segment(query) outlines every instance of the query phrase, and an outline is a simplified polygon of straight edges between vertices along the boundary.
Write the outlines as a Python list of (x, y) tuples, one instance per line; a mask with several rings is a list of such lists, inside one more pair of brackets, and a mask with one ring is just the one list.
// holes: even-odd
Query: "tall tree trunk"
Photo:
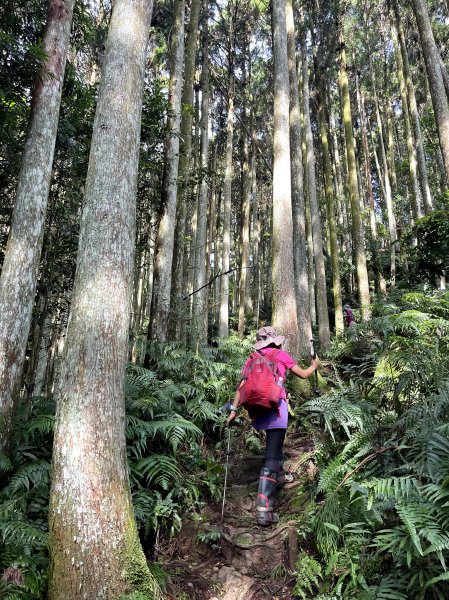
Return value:
[(330, 105), (330, 114), (329, 119), (332, 147), (333, 164), (332, 164), (337, 197), (337, 211), (338, 227), (340, 231), (340, 245), (343, 253), (352, 264), (352, 250), (350, 227), (344, 199), (345, 195), (345, 187), (342, 176), (342, 165), (339, 147), (339, 141), (337, 137), (337, 132), (335, 124), (335, 119)]
[(176, 220), (175, 239), (172, 267), (171, 299), (170, 303), (171, 307), (169, 318), (169, 335), (171, 339), (180, 339), (181, 333), (181, 316), (185, 309), (183, 299), (183, 280), (187, 211), (188, 196), (191, 188), (189, 175), (191, 167), (192, 149), (192, 117), (194, 98), (194, 82), (198, 33), (198, 28), (201, 0), (192, 0), (190, 8), (190, 17), (185, 52), (184, 82), (181, 102), (181, 106), (187, 108), (182, 113), (180, 136), (181, 140), (178, 170), (178, 196)]
[(142, 321), (142, 317), (144, 290), (145, 273), (146, 247), (140, 247), (137, 251), (137, 258), (135, 266), (132, 315), (131, 326), (131, 332), (132, 344), (130, 354), (130, 359), (132, 363), (136, 363), (139, 357), (139, 349), (141, 340), (140, 331)]
[(242, 68), (243, 76), (243, 92), (244, 96), (242, 114), (243, 112), (242, 149), (242, 212), (243, 220), (242, 224), (241, 265), (239, 285), (239, 305), (238, 334), (240, 338), (243, 338), (245, 331), (245, 317), (249, 311), (248, 286), (249, 272), (248, 274), (249, 262), (250, 224), (251, 194), (251, 178), (249, 144), (249, 139), (252, 139), (253, 123), (253, 111), (251, 110), (249, 117), (249, 128), (248, 125), (248, 114), (246, 94), (246, 89), (248, 89), (248, 79), (250, 83), (251, 63), (248, 70), (246, 67), (246, 61), (250, 60), (249, 55), (249, 32), (247, 31), (248, 38), (245, 40), (246, 54)]
[(415, 139), (418, 168), (419, 182), (425, 213), (430, 214), (433, 209), (433, 201), (428, 180), (426, 162), (420, 121), (413, 82), (408, 57), (404, 34), (401, 22), (397, 0), (393, 0), (393, 4), (401, 54), (404, 68), (404, 73), (407, 92), (408, 104), (412, 121), (412, 125)]
[(439, 54), (433, 34), (425, 0), (413, 0), (411, 2), (417, 23), (424, 57), (432, 102), (443, 160), (446, 176), (446, 189), (449, 181), (449, 109), (448, 102), (445, 91), (443, 78), (440, 65)]
[(290, 353), (296, 354), (299, 349), (298, 329), (293, 257), (293, 220), (292, 215), (289, 118), (289, 79), (285, 0), (273, 0), (272, 15), (274, 70), (274, 108), (273, 189), (272, 284), (273, 293), (272, 302), (272, 320), (279, 333), (287, 337), (287, 347)]
[(195, 271), (197, 244), (196, 246), (197, 228), (197, 211), (199, 186), (200, 144), (200, 87), (199, 84), (195, 86), (195, 113), (194, 130), (192, 151), (193, 155), (193, 166), (194, 180), (191, 189), (191, 193), (187, 210), (188, 216), (186, 226), (186, 237), (190, 237), (188, 246), (186, 249), (183, 264), (183, 287), (186, 291), (188, 296), (184, 312), (187, 316), (182, 320), (181, 327), (181, 340), (187, 342), (189, 326), (192, 318)]
[(252, 286), (253, 294), (252, 298), (254, 319), (254, 324), (257, 330), (259, 327), (259, 319), (261, 292), (261, 265), (260, 240), (259, 197), (257, 185), (257, 150), (255, 142), (255, 134), (253, 131), (253, 139), (251, 157), (251, 174), (252, 196), (253, 200), (252, 207), (252, 218), (251, 235), (253, 262), (252, 277)]
[(207, 315), (207, 288), (204, 287), (206, 282), (206, 242), (208, 195), (208, 178), (206, 174), (208, 162), (209, 146), (209, 58), (208, 25), (208, 4), (204, 1), (203, 32), (201, 89), (202, 93), (200, 129), (200, 158), (201, 180), (199, 188), (197, 212), (197, 224), (194, 289), (195, 293), (193, 297), (193, 323), (194, 339), (204, 345), (207, 341), (208, 320)]
[(307, 248), (307, 253), (308, 261), (307, 265), (309, 297), (309, 303), (311, 322), (314, 327), (317, 323), (316, 294), (315, 293), (315, 272), (314, 261), (313, 240), (310, 209), (310, 204), (306, 202), (306, 226)]
[(371, 240), (370, 241), (372, 255), (373, 268), (375, 276), (375, 293), (383, 297), (386, 293), (386, 283), (382, 271), (379, 254), (379, 248), (375, 210), (373, 189), (372, 180), (370, 155), (367, 134), (367, 124), (364, 98), (363, 94), (359, 92), (359, 87), (357, 84), (357, 97), (359, 105), (361, 128), (362, 146), (365, 159), (365, 177), (368, 202)]
[(21, 166), (9, 237), (0, 278), (0, 452), (7, 451), (10, 439), (15, 399), (19, 392), (27, 343), (31, 322), (43, 240), (45, 219), (49, 192), (61, 97), (72, 19), (74, 0), (50, 0), (46, 28), (43, 39), (44, 60), (35, 85), (32, 101), (30, 123)]
[(326, 95), (323, 82), (320, 87), (318, 112), (321, 138), (326, 204), (327, 208), (327, 217), (329, 232), (329, 236), (330, 252), (332, 264), (332, 274), (335, 320), (335, 332), (337, 336), (343, 333), (344, 329), (342, 296), (341, 293), (340, 270), (339, 264), (340, 260), (336, 226), (334, 194), (332, 180), (332, 173), (328, 135), (328, 126), (325, 111), (325, 101)]
[(40, 344), (37, 358), (35, 371), (33, 377), (33, 386), (31, 390), (30, 389), (32, 396), (47, 395), (47, 371), (50, 343), (52, 332), (51, 316), (47, 313), (47, 314), (42, 325), (42, 334), (40, 340)]
[[(230, 268), (230, 247), (231, 225), (232, 189), (233, 165), (233, 145), (234, 123), (234, 82), (233, 59), (233, 19), (231, 16), (229, 34), (230, 46), (228, 54), (229, 66), (228, 77), (228, 105), (226, 139), (226, 160), (224, 184), (223, 231), (222, 260), (222, 269), (223, 275), (220, 279), (220, 301), (219, 324), (218, 336), (223, 339), (229, 335), (229, 275), (226, 275)], [(229, 9), (232, 13), (232, 3), (229, 3)]]
[(288, 57), (290, 92), (290, 146), (291, 168), (292, 200), (293, 228), (294, 241), (293, 245), (294, 251), (294, 268), (299, 339), (299, 349), (302, 354), (308, 353), (312, 335), (309, 300), (309, 293), (307, 263), (307, 248), (304, 185), (304, 176), (302, 150), (301, 112), (299, 96), (299, 89), (296, 54), (296, 35), (292, 0), (286, 0), (287, 35), (288, 41)]
[(396, 61), (398, 72), (398, 77), (404, 121), (404, 132), (406, 140), (409, 163), (409, 170), (412, 187), (412, 204), (411, 202), (412, 213), (415, 220), (422, 216), (421, 203), (421, 197), (418, 178), (416, 150), (412, 132), (409, 113), (407, 93), (402, 56), (398, 42), (397, 30), (394, 22), (391, 28), (395, 49)]
[(392, 190), (388, 162), (387, 154), (385, 146), (384, 130), (380, 112), (377, 94), (374, 70), (372, 64), (370, 63), (374, 100), (377, 123), (377, 127), (379, 135), (379, 141), (383, 167), (383, 183), (384, 197), (387, 210), (388, 227), (390, 243), (390, 284), (394, 287), (396, 280), (396, 258), (397, 250), (399, 249), (395, 214), (394, 214)]
[[(212, 150), (212, 158), (210, 180), (210, 208), (208, 218), (207, 248), (206, 255), (206, 281), (210, 281), (211, 277), (215, 276), (217, 272), (217, 259), (215, 242), (216, 238), (216, 223), (217, 205), (216, 182), (217, 160), (217, 139), (213, 135)], [(216, 320), (215, 315), (215, 304), (216, 300), (215, 293), (215, 287), (211, 284), (207, 297), (208, 320), (212, 317), (211, 327), (214, 328)]]
[(116, 0), (112, 12), (94, 123), (81, 227), (75, 284), (57, 395), (57, 408), (49, 514), (50, 556), (49, 598), (53, 600), (80, 599), (113, 600), (136, 591), (152, 598), (159, 597), (158, 587), (149, 571), (138, 537), (133, 511), (126, 460), (125, 437), (124, 376), (127, 359), (134, 259), (136, 201), (142, 98), (147, 45), (152, 9), (151, 0)]
[(340, 67), (339, 78), (342, 107), (342, 114), (344, 126), (348, 172), (348, 185), (351, 205), (352, 227), (352, 236), (356, 261), (356, 268), (359, 302), (360, 302), (362, 319), (367, 321), (371, 316), (370, 303), (369, 284), (366, 260), (365, 247), (365, 239), (358, 192), (354, 137), (352, 125), (352, 117), (346, 61), (346, 53), (343, 39), (341, 39), (340, 52)]
[(170, 110), (167, 120), (167, 136), (165, 148), (165, 155), (163, 185), (161, 207), (161, 214), (155, 247), (152, 298), (150, 318), (148, 330), (148, 339), (159, 340), (166, 340), (168, 336), (168, 323), (170, 307), (170, 299), (177, 198), (179, 155), (179, 136), (180, 132), (182, 76), (184, 56), (184, 22), (185, 0), (176, 0), (174, 5), (173, 26), (170, 47), (170, 78), (168, 96)]
[(394, 197), (397, 191), (397, 180), (395, 162), (395, 142), (393, 133), (394, 127), (392, 121), (392, 106), (388, 98), (385, 98), (384, 106), (386, 117), (386, 140), (385, 138), (386, 146), (387, 162), (393, 197)]
[(313, 242), (313, 250), (315, 270), (315, 282), (317, 315), (318, 327), (318, 335), (321, 348), (325, 350), (329, 346), (330, 340), (330, 334), (327, 297), (327, 292), (321, 223), (317, 193), (315, 166), (315, 158), (309, 105), (310, 99), (307, 55), (305, 51), (302, 54), (302, 81), (304, 112), (304, 118), (306, 137), (306, 158), (308, 189), (308, 196), (310, 209), (311, 223)]
[[(308, 299), (311, 326), (316, 326), (317, 322), (316, 307), (315, 284), (315, 273), (313, 251), (313, 243), (310, 214), (310, 206), (306, 199), (308, 196), (308, 181), (307, 160), (306, 133), (304, 113), (304, 102), (300, 101), (300, 108), (301, 138), (301, 151), (304, 177), (305, 219), (306, 250), (307, 258), (307, 275)], [(302, 55), (306, 48), (301, 47), (298, 59), (298, 69), (299, 89), (302, 90)], [(310, 340), (309, 342), (309, 352), (310, 350)]]
[(443, 82), (446, 94), (447, 99), (449, 100), (449, 75), (444, 62), (440, 54), (439, 58), (439, 62), (443, 79)]
[(243, 338), (245, 331), (245, 317), (248, 312), (248, 282), (250, 227), (251, 186), (249, 158), (248, 141), (248, 136), (243, 132), (244, 139), (243, 162), (243, 203), (242, 210), (243, 214), (242, 235), (242, 249), (241, 266), (239, 284), (239, 309), (238, 332), (239, 337)]

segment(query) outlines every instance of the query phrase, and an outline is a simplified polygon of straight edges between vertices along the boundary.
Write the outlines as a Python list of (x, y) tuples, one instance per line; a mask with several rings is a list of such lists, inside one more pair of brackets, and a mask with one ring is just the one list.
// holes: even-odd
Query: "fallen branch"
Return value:
[[(235, 271), (241, 270), (240, 266), (237, 268), (230, 269), (222, 274), (220, 271), (215, 275), (205, 284), (196, 290), (186, 296), (183, 297), (183, 301), (187, 299), (191, 296), (197, 293), (203, 289), (209, 286), (213, 283), (213, 281), (219, 277), (229, 274)], [(250, 266), (248, 267), (244, 267), (249, 269), (252, 267)]]
[(335, 490), (336, 493), (346, 482), (353, 474), (359, 470), (368, 462), (380, 454), (389, 450), (395, 449), (392, 447), (383, 447), (366, 457), (352, 470), (346, 474), (342, 480), (338, 485)]

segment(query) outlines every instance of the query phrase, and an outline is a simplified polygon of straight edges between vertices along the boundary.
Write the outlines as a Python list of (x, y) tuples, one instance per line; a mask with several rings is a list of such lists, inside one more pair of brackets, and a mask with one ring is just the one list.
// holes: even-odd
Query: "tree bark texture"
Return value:
[(411, 2), (416, 19), (422, 47), (431, 97), (440, 144), (446, 176), (446, 189), (449, 181), (449, 108), (444, 85), (443, 77), (441, 71), (439, 53), (434, 38), (425, 0), (413, 0)]
[(365, 247), (365, 240), (359, 200), (354, 139), (352, 121), (351, 105), (349, 91), (349, 85), (347, 73), (346, 56), (343, 40), (342, 41), (340, 52), (340, 71), (339, 76), (342, 107), (342, 114), (344, 126), (348, 172), (348, 183), (351, 207), (352, 225), (352, 236), (356, 261), (356, 268), (359, 302), (360, 302), (362, 319), (367, 321), (371, 316), (370, 305), (369, 283), (366, 260)]
[(134, 262), (135, 218), (142, 99), (147, 43), (152, 11), (152, 0), (116, 0), (112, 12), (94, 123), (80, 235), (75, 283), (57, 394), (57, 410), (53, 452), (53, 473), (49, 512), (50, 568), (49, 599), (54, 600), (113, 600), (137, 590), (151, 598), (158, 598), (157, 586), (150, 573), (138, 538), (132, 505), (126, 461), (125, 440), (124, 373), (127, 360)]
[(379, 139), (379, 144), (381, 153), (383, 169), (383, 187), (384, 197), (387, 213), (388, 226), (390, 243), (389, 247), (390, 251), (390, 284), (394, 287), (396, 280), (396, 251), (399, 247), (397, 240), (397, 232), (396, 219), (393, 204), (393, 198), (389, 167), (384, 134), (384, 129), (381, 117), (376, 87), (376, 83), (374, 71), (372, 63), (370, 65), (373, 90), (373, 98), (376, 116)]
[[(232, 65), (230, 63), (229, 68), (228, 101), (227, 126), (226, 133), (226, 161), (224, 182), (223, 205), (223, 233), (222, 256), (222, 272), (225, 273), (230, 270), (230, 246), (231, 224), (232, 187), (233, 165), (232, 157), (233, 152), (234, 116), (234, 75)], [(219, 327), (218, 334), (220, 338), (226, 338), (229, 334), (229, 275), (222, 275), (220, 283), (220, 298)]]
[(168, 101), (170, 109), (167, 125), (167, 136), (165, 148), (164, 174), (161, 206), (162, 210), (155, 247), (152, 300), (148, 338), (154, 340), (166, 340), (168, 336), (168, 321), (169, 317), (172, 267), (176, 216), (179, 156), (179, 140), (181, 113), (182, 76), (184, 57), (184, 22), (185, 0), (175, 0), (174, 9), (173, 24), (170, 53), (171, 63)]
[(359, 109), (361, 128), (361, 136), (362, 144), (365, 160), (365, 177), (367, 198), (368, 202), (370, 229), (370, 244), (372, 255), (372, 261), (375, 280), (375, 292), (380, 296), (386, 295), (386, 283), (382, 271), (379, 254), (379, 245), (377, 231), (377, 227), (371, 169), (371, 164), (368, 140), (367, 135), (366, 114), (363, 94), (359, 90), (359, 86), (357, 86), (357, 98), (359, 105)]
[(260, 246), (261, 229), (259, 215), (259, 203), (257, 181), (257, 162), (256, 158), (257, 150), (255, 142), (255, 134), (253, 131), (253, 140), (251, 158), (251, 172), (252, 200), (251, 237), (253, 261), (252, 278), (252, 300), (255, 328), (259, 329), (259, 318), (261, 293), (260, 286), (261, 281)]
[[(242, 211), (243, 217), (242, 222), (241, 265), (239, 285), (239, 310), (238, 333), (239, 337), (243, 338), (245, 331), (245, 315), (247, 314), (249, 305), (248, 296), (248, 278), (249, 256), (250, 220), (251, 192), (251, 182), (248, 135), (246, 131), (242, 131), (243, 140), (242, 141), (243, 146), (242, 155), (243, 164), (242, 165), (242, 189), (243, 193), (242, 204)], [(247, 122), (247, 109), (245, 100), (244, 105), (244, 118)], [(250, 130), (252, 129), (252, 125), (250, 125)]]
[(183, 299), (183, 282), (185, 242), (188, 195), (191, 188), (189, 175), (191, 166), (192, 150), (192, 115), (194, 95), (194, 81), (198, 35), (198, 28), (201, 0), (192, 0), (190, 8), (190, 17), (184, 56), (184, 83), (182, 93), (181, 105), (187, 109), (182, 113), (180, 136), (181, 141), (178, 174), (178, 195), (176, 219), (176, 228), (172, 266), (171, 295), (169, 321), (169, 335), (171, 339), (179, 339), (181, 334), (181, 315), (185, 309)]
[(299, 349), (302, 354), (308, 354), (310, 347), (310, 341), (312, 334), (309, 299), (309, 292), (307, 266), (307, 248), (303, 165), (302, 146), (301, 113), (299, 94), (299, 85), (297, 69), (296, 48), (296, 35), (292, 0), (286, 0), (286, 17), (290, 94), (290, 113), (289, 117), (290, 133), (290, 144), (292, 200), (294, 267), (294, 273), (297, 307)]
[(341, 292), (340, 269), (340, 260), (335, 213), (335, 207), (334, 194), (332, 180), (332, 173), (328, 133), (328, 127), (325, 109), (325, 98), (326, 96), (323, 83), (320, 87), (318, 113), (320, 128), (325, 191), (329, 236), (330, 252), (332, 264), (332, 275), (335, 321), (335, 332), (337, 336), (343, 333), (344, 329), (342, 296)]
[(302, 78), (304, 113), (304, 118), (306, 138), (306, 158), (308, 189), (308, 197), (310, 209), (312, 235), (313, 241), (313, 250), (315, 270), (315, 281), (316, 301), (318, 328), (318, 336), (321, 349), (327, 349), (330, 343), (330, 334), (327, 297), (327, 292), (325, 268), (321, 227), (321, 220), (319, 210), (316, 180), (316, 168), (310, 112), (310, 96), (307, 54), (303, 51), (302, 56)]
[(194, 290), (200, 290), (193, 296), (193, 324), (195, 343), (198, 339), (204, 345), (207, 341), (208, 318), (207, 311), (207, 296), (208, 290), (204, 287), (206, 282), (206, 244), (208, 201), (208, 177), (207, 172), (209, 148), (209, 136), (208, 132), (209, 120), (209, 58), (208, 27), (208, 16), (207, 3), (204, 8), (203, 45), (201, 87), (202, 93), (200, 131), (200, 158), (201, 180), (199, 188), (197, 211), (197, 226), (196, 245)]
[(272, 281), (272, 321), (279, 334), (287, 336), (286, 347), (293, 355), (299, 351), (298, 329), (293, 257), (293, 226), (291, 194), (290, 142), (289, 121), (289, 79), (285, 0), (273, 0), (272, 14), (273, 24), (274, 86), (274, 107), (273, 190)]
[(409, 170), (412, 187), (412, 200), (411, 205), (413, 217), (415, 220), (422, 217), (421, 202), (421, 194), (418, 179), (418, 175), (416, 151), (410, 120), (408, 105), (407, 90), (405, 80), (404, 67), (398, 41), (398, 37), (395, 23), (393, 22), (391, 27), (393, 40), (395, 47), (396, 62), (398, 70), (398, 80), (401, 98), (403, 116), (404, 118), (404, 133), (406, 140), (409, 163)]
[(424, 207), (425, 214), (430, 214), (433, 209), (433, 200), (429, 186), (423, 140), (418, 109), (407, 51), (404, 33), (401, 21), (397, 0), (393, 0), (393, 6), (394, 10), (399, 42), (404, 70), (405, 80), (407, 91), (408, 104), (411, 117), (411, 122), (415, 139), (418, 168), (419, 181)]
[(41, 254), (47, 205), (50, 185), (62, 90), (72, 19), (74, 0), (50, 0), (46, 28), (43, 39), (43, 49), (46, 55), (33, 92), (29, 129), (22, 160), (9, 237), (0, 280), (0, 452), (7, 451), (10, 440), (14, 403), (20, 387), (27, 340), (30, 328)]

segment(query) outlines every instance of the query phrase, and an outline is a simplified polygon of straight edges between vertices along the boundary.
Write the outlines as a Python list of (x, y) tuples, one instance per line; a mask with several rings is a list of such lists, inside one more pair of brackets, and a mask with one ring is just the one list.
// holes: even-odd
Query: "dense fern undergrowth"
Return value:
[[(147, 369), (135, 364), (129, 366), (126, 376), (126, 431), (128, 464), (136, 518), (144, 548), (151, 559), (156, 554), (159, 537), (173, 535), (181, 528), (183, 518), (198, 518), (206, 501), (219, 500), (222, 493), (223, 415), (219, 408), (228, 400), (238, 379), (243, 358), (251, 349), (249, 341), (230, 338), (218, 347), (203, 348), (200, 352), (183, 348), (175, 343), (153, 343), (148, 349), (151, 367)], [(22, 401), (18, 411), (10, 457), (0, 456), (0, 599), (32, 599), (45, 597), (47, 585), (48, 549), (48, 530), (47, 525), (52, 441), (55, 407), (51, 400), (39, 396), (30, 402)], [(155, 566), (155, 576), (161, 571)]]
[(369, 325), (359, 327), (354, 337), (337, 342), (333, 347), (334, 369), (334, 386), (330, 393), (304, 402), (298, 417), (314, 436), (314, 459), (318, 468), (318, 478), (301, 490), (310, 498), (297, 518), (297, 528), (303, 549), (298, 561), (296, 593), (299, 598), (376, 600), (447, 599), (449, 594), (449, 295), (433, 296), (408, 292), (396, 302), (378, 307)]
[[(291, 426), (313, 441), (309, 459), (317, 465), (315, 480), (305, 481), (297, 488), (299, 512), (285, 516), (296, 521), (301, 552), (297, 561), (295, 595), (300, 598), (363, 600), (443, 599), (449, 597), (449, 296), (420, 293), (400, 294), (375, 308), (372, 321), (334, 343), (329, 356), (332, 366), (325, 394), (304, 400), (296, 397), (295, 415)], [(220, 501), (223, 487), (223, 416), (219, 409), (233, 394), (243, 359), (251, 349), (251, 341), (231, 337), (216, 347), (190, 351), (171, 343), (150, 346), (150, 369), (130, 364), (127, 374), (126, 399), (129, 473), (140, 537), (150, 559), (156, 556), (160, 536), (175, 535), (185, 518), (200, 519), (205, 502)], [(0, 598), (46, 598), (48, 553), (47, 515), (54, 406), (50, 398), (36, 398), (20, 406), (15, 426), (14, 446), (9, 457), (0, 457)], [(259, 446), (257, 437), (249, 432), (246, 442), (253, 452)]]

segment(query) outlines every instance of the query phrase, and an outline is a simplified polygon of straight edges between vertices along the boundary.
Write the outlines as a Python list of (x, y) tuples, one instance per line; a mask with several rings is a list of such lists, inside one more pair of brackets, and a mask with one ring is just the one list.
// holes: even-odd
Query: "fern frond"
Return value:
[(295, 564), (295, 569), (296, 581), (293, 593), (296, 597), (299, 597), (305, 600), (313, 593), (314, 588), (318, 588), (320, 584), (319, 580), (323, 578), (322, 569), (318, 561), (305, 552), (302, 552), (299, 556)]
[(10, 457), (2, 453), (0, 453), (0, 473), (7, 473), (13, 470), (13, 465), (11, 461)]
[(440, 433), (435, 431), (431, 436), (428, 442), (427, 453), (427, 464), (429, 475), (435, 483), (441, 482), (444, 477), (446, 477), (449, 472), (449, 439)]
[(175, 485), (179, 485), (183, 476), (178, 462), (173, 458), (166, 455), (154, 454), (142, 460), (135, 465), (134, 470), (142, 476), (145, 477), (148, 482), (161, 487), (164, 490), (168, 490)]
[(26, 426), (26, 430), (31, 434), (37, 433), (42, 434), (48, 434), (54, 432), (55, 416), (53, 415), (39, 415), (29, 421)]
[(2, 496), (6, 498), (14, 496), (19, 492), (24, 492), (29, 491), (32, 487), (36, 487), (41, 485), (48, 486), (50, 473), (50, 463), (42, 459), (39, 459), (25, 465), (21, 468), (12, 476), (7, 485), (2, 492)]
[(4, 543), (20, 544), (34, 548), (39, 547), (46, 546), (48, 542), (48, 533), (41, 527), (29, 521), (18, 519), (0, 521), (0, 534)]

